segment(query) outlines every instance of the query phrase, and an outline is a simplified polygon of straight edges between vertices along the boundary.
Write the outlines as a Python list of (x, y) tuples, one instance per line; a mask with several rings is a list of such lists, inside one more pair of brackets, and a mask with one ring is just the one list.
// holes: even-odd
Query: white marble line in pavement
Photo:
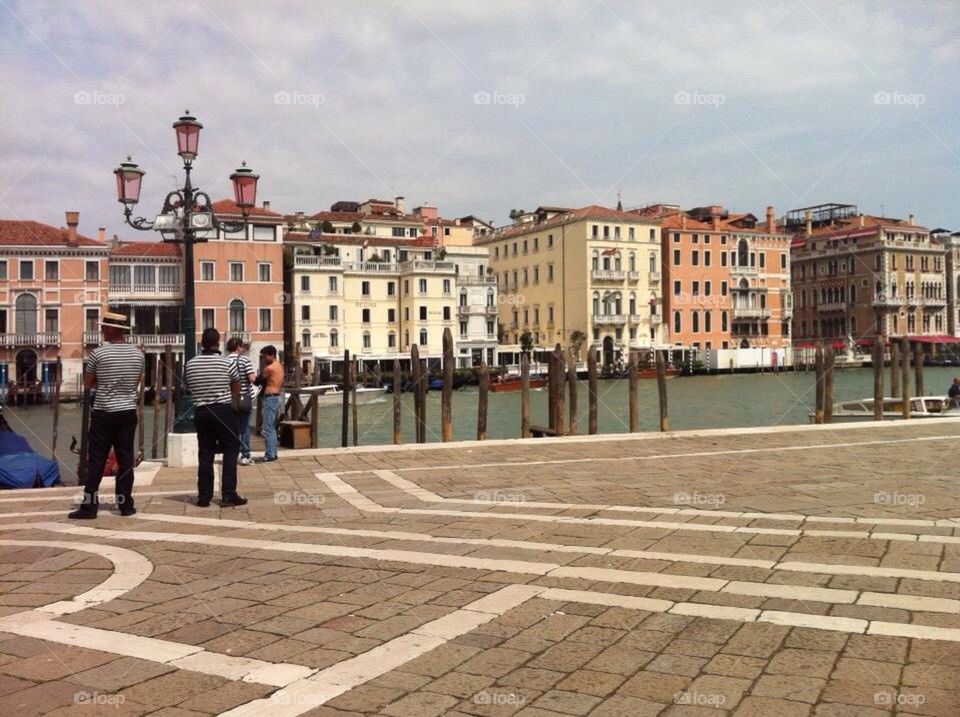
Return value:
[[(139, 512), (133, 519), (189, 525), (215, 526), (230, 529), (247, 529), (263, 531), (336, 535), (345, 537), (380, 538), (385, 540), (456, 545), (471, 545), (480, 548), (505, 548), (543, 552), (602, 555), (649, 560), (725, 566), (752, 567), (768, 570), (836, 575), (857, 575), (941, 582), (960, 582), (960, 573), (878, 566), (868, 566), (798, 561), (779, 561), (698, 554), (585, 546), (517, 540), (436, 536), (426, 533), (383, 530), (341, 528), (268, 523), (222, 518), (210, 518)], [(30, 517), (40, 515), (60, 515), (59, 511), (0, 514), (0, 517)], [(0, 531), (7, 527), (0, 522)]]
[[(941, 519), (937, 520), (859, 517), (855, 518), (810, 516), (804, 514), (770, 513), (696, 509), (692, 508), (631, 506), (611, 504), (587, 504), (533, 501), (509, 502), (510, 507), (528, 508), (581, 509), (602, 511), (694, 516), (717, 518), (734, 518), (827, 523), (860, 524), (960, 528), (960, 519)], [(504, 506), (505, 502), (492, 499), (446, 498), (399, 476), (394, 470), (371, 470), (369, 472), (406, 493), (427, 503), (443, 503)]]
[(910, 533), (897, 533), (808, 529), (762, 528), (755, 527), (607, 518), (578, 517), (495, 511), (464, 511), (448, 509), (426, 509), (389, 507), (383, 506), (360, 493), (334, 473), (316, 473), (318, 479), (337, 495), (359, 510), (374, 513), (409, 515), (433, 515), (455, 517), (478, 518), (566, 524), (619, 526), (635, 528), (648, 528), (672, 531), (707, 532), (727, 534), (762, 535), (778, 535), (800, 537), (854, 538), (876, 540), (892, 540), (952, 543), (960, 543), (960, 536), (921, 535)]

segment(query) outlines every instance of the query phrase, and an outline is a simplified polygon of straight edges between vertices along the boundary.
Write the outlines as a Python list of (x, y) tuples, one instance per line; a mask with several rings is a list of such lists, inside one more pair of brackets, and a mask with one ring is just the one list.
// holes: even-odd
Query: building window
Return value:
[(309, 331), (303, 331), (301, 337), (301, 348), (311, 348), (311, 335)]
[(709, 250), (705, 250), (704, 253), (704, 266), (708, 266), (707, 267), (711, 266), (711, 251)]
[(728, 292), (728, 285), (727, 281), (721, 281), (721, 296), (727, 296)]
[(721, 267), (726, 267), (728, 263), (727, 260), (727, 255), (726, 251), (721, 251), (720, 253), (720, 257)]
[(260, 308), (258, 313), (259, 317), (259, 331), (264, 332), (268, 332), (272, 331), (272, 313), (270, 308)]
[(59, 313), (58, 309), (52, 308), (47, 308), (45, 311), (45, 317), (44, 330), (48, 333), (59, 333)]
[(330, 331), (329, 335), (330, 341), (330, 347), (335, 348), (339, 346), (339, 332), (335, 329)]
[(547, 247), (552, 249), (553, 245), (553, 236), (552, 234), (548, 234), (547, 241)]
[(396, 310), (392, 308), (387, 310), (387, 321), (392, 324), (396, 322)]
[(200, 263), (201, 275), (201, 281), (209, 282), (214, 281), (214, 274), (215, 266), (213, 261), (203, 261)]
[(369, 331), (364, 331), (362, 335), (362, 345), (364, 349), (371, 349), (371, 335)]
[(34, 278), (34, 265), (33, 260), (20, 260), (19, 265), (19, 277), (21, 281), (32, 281)]
[(268, 263), (259, 263), (258, 266), (259, 282), (271, 282), (271, 265)]
[(389, 281), (387, 284), (387, 296), (396, 296), (396, 283), (393, 281)]
[(427, 293), (427, 280), (423, 278), (418, 280), (418, 289), (420, 294), (422, 295)]
[(8, 280), (8, 264), (7, 260), (0, 260), (0, 280)]
[(328, 310), (329, 321), (334, 322), (338, 321), (338, 306), (334, 305), (331, 305)]
[(682, 285), (680, 280), (675, 280), (673, 283), (673, 296), (680, 296), (682, 292)]
[(371, 320), (371, 310), (368, 308), (364, 308), (362, 311), (362, 323), (369, 324)]
[(681, 331), (681, 311), (674, 311), (673, 324), (673, 330), (675, 334), (679, 334)]
[(275, 237), (275, 229), (271, 226), (253, 226), (253, 239), (256, 241), (274, 241)]
[(427, 307), (425, 306), (420, 306), (419, 309), (419, 318), (422, 322), (427, 320)]
[(697, 279), (692, 282), (692, 296), (700, 296), (700, 283)]
[(692, 250), (691, 255), (691, 262), (692, 266), (699, 266), (699, 262), (700, 254), (698, 250)]
[(784, 253), (780, 253), (780, 266), (782, 270), (786, 270), (787, 268), (787, 255), (784, 251)]
[(705, 281), (704, 284), (704, 296), (710, 296), (712, 292), (712, 282), (710, 281)]
[(494, 323), (493, 321), (488, 321), (486, 322), (487, 328), (487, 332), (488, 336), (493, 336), (495, 332), (495, 328)]
[(361, 295), (368, 298), (371, 294), (370, 281), (361, 281)]
[(448, 296), (451, 292), (451, 281), (448, 279), (443, 279), (443, 293)]
[(388, 348), (396, 348), (396, 334), (393, 332), (388, 332)]
[(100, 281), (100, 265), (99, 261), (87, 261), (85, 264), (85, 277), (86, 281)]
[(302, 292), (309, 293), (310, 291), (310, 276), (306, 275), (300, 277), (300, 288)]
[(707, 333), (711, 332), (712, 328), (711, 323), (712, 325), (712, 316), (710, 311), (704, 311), (704, 331)]
[(47, 260), (45, 263), (45, 280), (50, 281), (57, 281), (59, 278), (59, 262), (54, 260)]
[(547, 278), (548, 282), (554, 282), (554, 265), (550, 262), (547, 266)]
[[(309, 304), (301, 305), (301, 320), (307, 322), (311, 321), (311, 307)], [(330, 308), (335, 308), (334, 306)]]
[(90, 332), (99, 332), (99, 317), (100, 313), (99, 309), (93, 308), (89, 308), (85, 310), (85, 331)]
[(681, 263), (681, 249), (674, 249), (673, 254), (673, 265), (678, 267)]
[(465, 338), (467, 335), (467, 322), (461, 321), (459, 324), (460, 337)]
[(419, 345), (426, 346), (428, 342), (428, 334), (425, 329), (421, 329), (419, 333)]
[(229, 262), (230, 281), (233, 283), (242, 283), (244, 280), (244, 264), (241, 262)]
[(451, 306), (443, 306), (443, 321), (451, 321)]
[(764, 252), (760, 252), (759, 255), (759, 267), (761, 268), (765, 268), (765, 259), (766, 253)]
[(205, 308), (201, 310), (201, 328), (204, 330), (208, 328), (215, 328), (215, 310), (211, 308)]
[(234, 332), (241, 332), (245, 330), (245, 307), (243, 301), (236, 299), (229, 303), (229, 331)]

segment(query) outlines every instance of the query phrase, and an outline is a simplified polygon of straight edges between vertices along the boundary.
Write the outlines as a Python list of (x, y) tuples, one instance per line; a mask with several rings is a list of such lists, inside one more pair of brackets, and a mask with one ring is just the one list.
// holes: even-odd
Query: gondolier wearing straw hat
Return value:
[(84, 369), (84, 387), (96, 391), (89, 429), (89, 444), (83, 500), (79, 508), (68, 515), (72, 519), (96, 519), (99, 503), (98, 494), (108, 456), (112, 447), (117, 459), (117, 468), (115, 489), (116, 499), (121, 515), (130, 516), (136, 512), (132, 494), (135, 455), (134, 446), (138, 420), (137, 416), (138, 392), (144, 368), (144, 355), (141, 349), (125, 340), (130, 329), (126, 315), (107, 311), (100, 322), (104, 343), (92, 351)]

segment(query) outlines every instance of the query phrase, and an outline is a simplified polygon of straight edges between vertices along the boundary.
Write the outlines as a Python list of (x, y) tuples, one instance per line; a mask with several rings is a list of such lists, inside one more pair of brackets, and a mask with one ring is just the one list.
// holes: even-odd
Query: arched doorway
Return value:
[(603, 357), (603, 366), (606, 368), (612, 367), (615, 359), (614, 344), (613, 338), (610, 336), (606, 336), (603, 341), (602, 347)]
[(749, 343), (747, 339), (743, 339), (740, 344), (740, 348), (745, 349), (750, 348)]
[(18, 386), (24, 387), (35, 383), (38, 379), (38, 357), (36, 352), (30, 349), (26, 349), (19, 352), (16, 357), (16, 379)]

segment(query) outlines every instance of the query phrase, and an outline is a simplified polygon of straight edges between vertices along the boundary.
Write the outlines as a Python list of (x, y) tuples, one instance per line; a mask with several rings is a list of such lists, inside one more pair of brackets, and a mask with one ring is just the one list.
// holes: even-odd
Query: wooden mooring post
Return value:
[(895, 398), (900, 394), (900, 344), (891, 337), (889, 346), (890, 360), (890, 371), (891, 379), (890, 383), (891, 389), (891, 396)]
[(445, 327), (442, 338), (443, 362), (442, 370), (443, 374), (443, 383), (441, 399), (441, 441), (446, 442), (452, 441), (452, 403), (453, 389), (454, 355), (452, 334), (450, 328)]
[(552, 355), (551, 365), (551, 373), (553, 377), (554, 391), (553, 404), (553, 413), (555, 416), (554, 425), (552, 426), (558, 435), (564, 435), (565, 431), (565, 403), (564, 388), (566, 373), (566, 368), (562, 350), (558, 342)]
[(154, 460), (158, 458), (159, 446), (160, 399), (161, 385), (161, 373), (162, 367), (160, 357), (158, 353), (155, 357), (153, 372), (153, 388), (154, 392), (151, 404), (152, 408), (152, 421), (153, 427), (151, 441), (151, 456)]
[(393, 443), (399, 446), (402, 442), (402, 432), (401, 428), (402, 412), (401, 394), (402, 390), (401, 385), (402, 384), (400, 362), (398, 358), (395, 358), (393, 364), (393, 375), (392, 384), (393, 398)]
[(666, 359), (665, 352), (661, 350), (656, 352), (656, 362), (659, 404), (660, 422), (660, 431), (665, 432), (669, 430), (668, 406), (667, 388)]
[(83, 486), (86, 480), (89, 449), (90, 407), (91, 397), (91, 391), (84, 386), (82, 390), (81, 424), (80, 431), (81, 435), (80, 442), (80, 452), (78, 462), (78, 483)]
[(814, 423), (819, 424), (823, 424), (824, 414), (824, 349), (822, 343), (816, 346), (814, 359), (815, 375), (815, 400)]
[(884, 378), (884, 343), (883, 336), (879, 334), (875, 338), (873, 350), (874, 398), (874, 420), (879, 421), (883, 420)]
[(51, 457), (54, 462), (58, 463), (56, 451), (58, 440), (60, 409), (60, 397), (62, 381), (62, 359), (58, 356), (56, 364), (56, 383), (52, 400), (53, 414), (53, 425), (51, 443)]
[(521, 438), (530, 438), (530, 357), (528, 353), (521, 354)]
[(424, 412), (425, 406), (423, 401), (421, 401), (421, 394), (424, 384), (423, 368), (419, 354), (419, 348), (417, 344), (413, 344), (411, 348), (412, 388), (414, 405), (415, 439), (417, 443), (425, 443), (425, 417)]
[(145, 396), (147, 388), (146, 380), (145, 363), (143, 372), (142, 370), (139, 380), (138, 387), (137, 415), (138, 447), (137, 457), (142, 460), (146, 458), (145, 449), (145, 424), (144, 420), (145, 408)]
[(628, 402), (629, 424), (629, 432), (637, 432), (639, 423), (638, 404), (638, 357), (636, 351), (631, 351), (629, 355), (629, 360), (627, 369), (628, 373)]
[(914, 375), (915, 395), (921, 397), (925, 395), (923, 370), (924, 372), (924, 355), (922, 343), (918, 341), (914, 343)]
[(359, 367), (358, 362), (355, 358), (351, 365), (351, 404), (352, 426), (352, 441), (354, 446), (358, 446), (358, 412), (357, 389), (359, 381), (358, 379)]
[(576, 357), (572, 355), (567, 356), (566, 381), (568, 389), (568, 403), (569, 427), (568, 434), (573, 435), (578, 434), (578, 380), (576, 370)]
[(588, 351), (588, 435), (596, 435), (598, 428), (598, 379), (597, 350), (591, 346)]
[(349, 350), (345, 349), (343, 357), (343, 375), (342, 398), (341, 427), (341, 447), (348, 447), (349, 435), (350, 397), (351, 393), (350, 388), (350, 372), (351, 362)]
[(826, 346), (824, 354), (823, 411), (823, 423), (828, 424), (832, 422), (834, 394), (834, 382), (835, 354), (832, 346)]
[(478, 406), (477, 429), (477, 440), (485, 440), (487, 432), (488, 397), (489, 391), (489, 371), (485, 362), (480, 365), (478, 376)]
[(904, 419), (911, 419), (910, 392), (910, 357), (911, 355), (909, 339), (906, 335), (901, 338), (900, 350), (901, 358), (901, 382), (902, 404), (902, 415)]
[(169, 457), (169, 449), (168, 447), (169, 435), (172, 431), (173, 424), (174, 390), (173, 384), (174, 380), (173, 353), (172, 346), (166, 345), (164, 351), (164, 362), (166, 389), (166, 396), (164, 418), (164, 455)]

